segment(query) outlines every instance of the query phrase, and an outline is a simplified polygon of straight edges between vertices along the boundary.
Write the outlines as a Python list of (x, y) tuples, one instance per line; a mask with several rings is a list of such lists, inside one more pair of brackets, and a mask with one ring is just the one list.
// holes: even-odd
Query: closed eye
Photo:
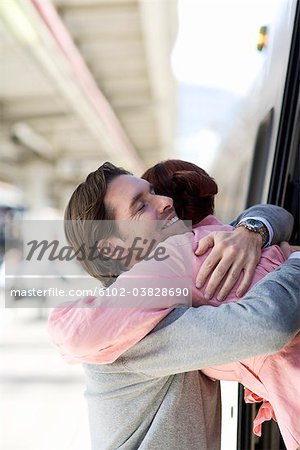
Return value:
[[(146, 203), (140, 203), (140, 204), (136, 210), (136, 213), (142, 212), (144, 208), (145, 208), (148, 203), (149, 202), (144, 202)], [(156, 195), (155, 192), (154, 187), (151, 185), (149, 185), (149, 194), (152, 195)], [(141, 197), (143, 197), (142, 195)], [(139, 196), (140, 198), (140, 195)]]
[(137, 212), (142, 211), (144, 209), (145, 205), (146, 204), (143, 204), (139, 207)]

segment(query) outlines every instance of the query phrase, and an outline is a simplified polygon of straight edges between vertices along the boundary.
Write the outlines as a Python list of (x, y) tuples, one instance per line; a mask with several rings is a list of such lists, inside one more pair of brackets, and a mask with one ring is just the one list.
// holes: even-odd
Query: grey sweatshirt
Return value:
[(239, 303), (222, 305), (218, 308), (203, 306), (199, 308), (178, 308), (172, 312), (148, 335), (111, 365), (84, 365), (87, 381), (86, 395), (88, 403), (92, 445), (93, 450), (116, 449), (131, 450), (135, 449), (152, 450), (184, 449), (197, 450), (216, 450), (220, 448), (220, 406), (219, 383), (211, 381), (197, 370), (202, 368), (244, 359), (250, 356), (275, 352), (293, 337), (300, 327), (300, 259), (291, 259), (260, 282)]
[[(199, 308), (177, 308), (172, 312), (149, 334), (112, 364), (108, 365), (84, 364), (87, 385), (86, 396), (88, 403), (92, 446), (93, 450), (137, 449), (148, 450), (180, 450), (184, 449), (215, 450), (220, 449), (220, 396), (219, 383), (210, 380), (198, 371), (202, 368), (243, 359), (255, 355), (275, 352), (291, 339), (300, 328), (300, 299), (299, 290), (300, 260), (291, 259), (255, 286), (240, 303), (223, 305), (218, 308), (203, 306)], [(268, 217), (275, 231), (273, 240), (288, 238), (290, 223), (285, 236), (280, 235), (272, 217)], [(250, 214), (262, 216), (260, 210)]]

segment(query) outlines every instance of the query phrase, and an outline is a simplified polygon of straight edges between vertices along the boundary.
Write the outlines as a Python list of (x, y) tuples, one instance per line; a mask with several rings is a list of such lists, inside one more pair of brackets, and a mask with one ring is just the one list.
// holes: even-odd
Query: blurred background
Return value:
[[(4, 309), (3, 283), (4, 225), (18, 218), (61, 219), (65, 205), (74, 188), (92, 171), (108, 160), (139, 175), (150, 165), (167, 158), (179, 158), (196, 162), (215, 177), (220, 189), (216, 212), (222, 220), (230, 220), (244, 208), (257, 125), (255, 121), (261, 97), (253, 95), (263, 83), (271, 69), (278, 79), (284, 72), (268, 59), (275, 45), (272, 36), (273, 25), (289, 2), (276, 0), (81, 0), (0, 0), (0, 49), (1, 55), (0, 90), (0, 269), (1, 273), (0, 348), (1, 399), (0, 404), (0, 448), (6, 450), (72, 450), (89, 448), (83, 374), (80, 367), (68, 366), (60, 359), (47, 336), (47, 320), (48, 310), (37, 304), (35, 308), (25, 309), (21, 300), (17, 309)], [(233, 422), (224, 429), (223, 450), (235, 449), (235, 443), (225, 435), (235, 423), (231, 409), (223, 415)], [(239, 185), (227, 183), (237, 177), (241, 180)]]

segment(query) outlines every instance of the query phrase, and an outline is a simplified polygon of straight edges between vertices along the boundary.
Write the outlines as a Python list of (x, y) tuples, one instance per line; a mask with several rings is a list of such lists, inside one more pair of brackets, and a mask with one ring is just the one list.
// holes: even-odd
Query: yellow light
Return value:
[(268, 30), (267, 26), (262, 26), (259, 31), (259, 33), (257, 45), (257, 49), (260, 51), (261, 51), (267, 46), (268, 42)]

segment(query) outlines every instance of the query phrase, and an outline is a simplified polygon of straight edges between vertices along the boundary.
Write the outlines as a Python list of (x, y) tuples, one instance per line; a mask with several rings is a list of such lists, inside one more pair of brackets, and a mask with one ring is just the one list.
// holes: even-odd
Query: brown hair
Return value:
[(145, 179), (152, 184), (157, 194), (171, 197), (174, 202), (174, 207), (179, 218), (185, 220), (191, 220), (193, 225), (199, 222), (208, 215), (214, 213), (214, 196), (218, 191), (218, 187), (216, 183), (203, 169), (192, 163), (180, 160), (171, 159), (159, 163), (148, 169), (141, 177)]
[[(105, 205), (104, 201), (108, 185), (113, 179), (120, 175), (127, 175), (131, 173), (122, 168), (116, 166), (106, 161), (102, 166), (87, 176), (86, 180), (79, 185), (72, 194), (65, 211), (64, 220), (65, 220), (64, 227), (67, 240), (75, 252), (79, 252), (80, 257), (82, 248), (95, 250), (93, 258), (86, 256), (78, 259), (85, 270), (92, 276), (102, 281), (104, 285), (109, 285), (120, 272), (119, 261), (109, 258), (101, 257), (97, 252), (96, 245), (100, 239), (105, 239), (117, 232), (116, 228), (113, 221), (114, 217), (114, 212)], [(102, 221), (100, 227), (98, 221)]]

